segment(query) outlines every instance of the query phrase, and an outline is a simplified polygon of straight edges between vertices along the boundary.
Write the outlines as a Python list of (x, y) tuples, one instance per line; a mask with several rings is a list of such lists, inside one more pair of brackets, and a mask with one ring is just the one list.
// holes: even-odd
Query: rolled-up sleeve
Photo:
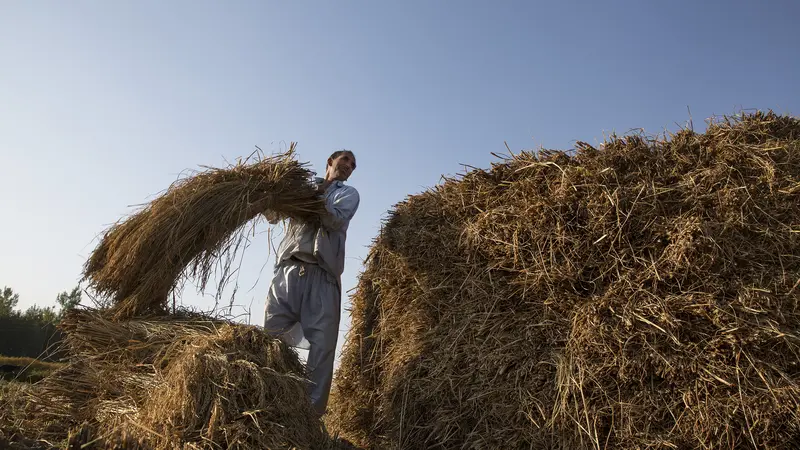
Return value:
[(351, 186), (343, 186), (327, 197), (326, 203), (326, 207), (328, 214), (323, 214), (322, 219), (322, 225), (326, 228), (333, 230), (342, 230), (354, 216), (358, 208), (360, 201), (360, 197), (358, 191)]

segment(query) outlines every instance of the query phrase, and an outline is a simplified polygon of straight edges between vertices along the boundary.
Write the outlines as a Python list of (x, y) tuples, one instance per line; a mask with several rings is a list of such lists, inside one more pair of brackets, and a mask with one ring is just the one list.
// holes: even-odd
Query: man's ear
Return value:
[(327, 166), (325, 167), (328, 167), (332, 165), (333, 160), (332, 158), (328, 158), (327, 162)]

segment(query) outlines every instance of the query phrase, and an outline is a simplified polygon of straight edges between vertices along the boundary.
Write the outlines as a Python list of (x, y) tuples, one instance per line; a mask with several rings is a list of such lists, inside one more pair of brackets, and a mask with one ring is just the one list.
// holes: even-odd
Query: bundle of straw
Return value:
[(668, 138), (613, 137), (599, 149), (581, 142), (575, 154), (555, 151), (517, 154), (485, 171), (479, 169), (409, 199), (396, 206), (373, 247), (353, 301), (352, 324), (335, 382), (330, 425), (355, 443), (373, 448), (558, 448), (563, 449), (798, 448), (800, 441), (800, 120), (769, 112), (712, 122), (703, 135), (685, 129)]
[(307, 394), (307, 383), (302, 376), (304, 369), (293, 350), (256, 327), (219, 321), (199, 316), (174, 316), (148, 320), (110, 321), (97, 311), (77, 310), (70, 313), (63, 322), (70, 359), (67, 365), (38, 384), (26, 412), (28, 433), (53, 442), (61, 440), (72, 431), (84, 429), (92, 439), (110, 443), (133, 442), (141, 448), (164, 449), (182, 448), (207, 449), (227, 448), (234, 449), (315, 449), (338, 448), (314, 413)]
[(278, 218), (297, 218), (314, 221), (325, 208), (310, 181), (311, 171), (293, 158), (295, 146), (293, 142), (287, 153), (269, 157), (257, 157), (254, 162), (244, 160), (225, 168), (210, 168), (177, 181), (165, 193), (125, 220), (114, 225), (107, 231), (85, 265), (84, 276), (90, 288), (113, 301), (113, 316), (119, 320), (147, 314), (162, 313), (167, 309), (169, 294), (178, 289), (188, 277), (196, 279), (203, 291), (218, 267), (219, 291), (230, 278), (233, 258), (245, 241), (246, 224), (264, 212)]

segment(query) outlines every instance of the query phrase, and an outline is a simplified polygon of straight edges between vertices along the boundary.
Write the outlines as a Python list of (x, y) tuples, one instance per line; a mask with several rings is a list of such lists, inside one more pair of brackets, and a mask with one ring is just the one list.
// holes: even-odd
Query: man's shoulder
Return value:
[(345, 184), (342, 182), (340, 182), (337, 187), (337, 190), (340, 190), (342, 194), (349, 195), (358, 195), (358, 191), (355, 187), (351, 185)]

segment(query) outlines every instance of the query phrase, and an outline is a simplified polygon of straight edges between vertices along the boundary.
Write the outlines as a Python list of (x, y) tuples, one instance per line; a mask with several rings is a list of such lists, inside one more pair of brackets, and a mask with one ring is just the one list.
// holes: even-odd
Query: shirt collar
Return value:
[[(339, 180), (335, 180), (329, 185), (338, 188), (344, 185), (344, 183), (343, 182)], [(315, 177), (314, 180), (317, 185), (319, 185), (323, 184), (324, 180), (324, 178), (320, 177)]]

